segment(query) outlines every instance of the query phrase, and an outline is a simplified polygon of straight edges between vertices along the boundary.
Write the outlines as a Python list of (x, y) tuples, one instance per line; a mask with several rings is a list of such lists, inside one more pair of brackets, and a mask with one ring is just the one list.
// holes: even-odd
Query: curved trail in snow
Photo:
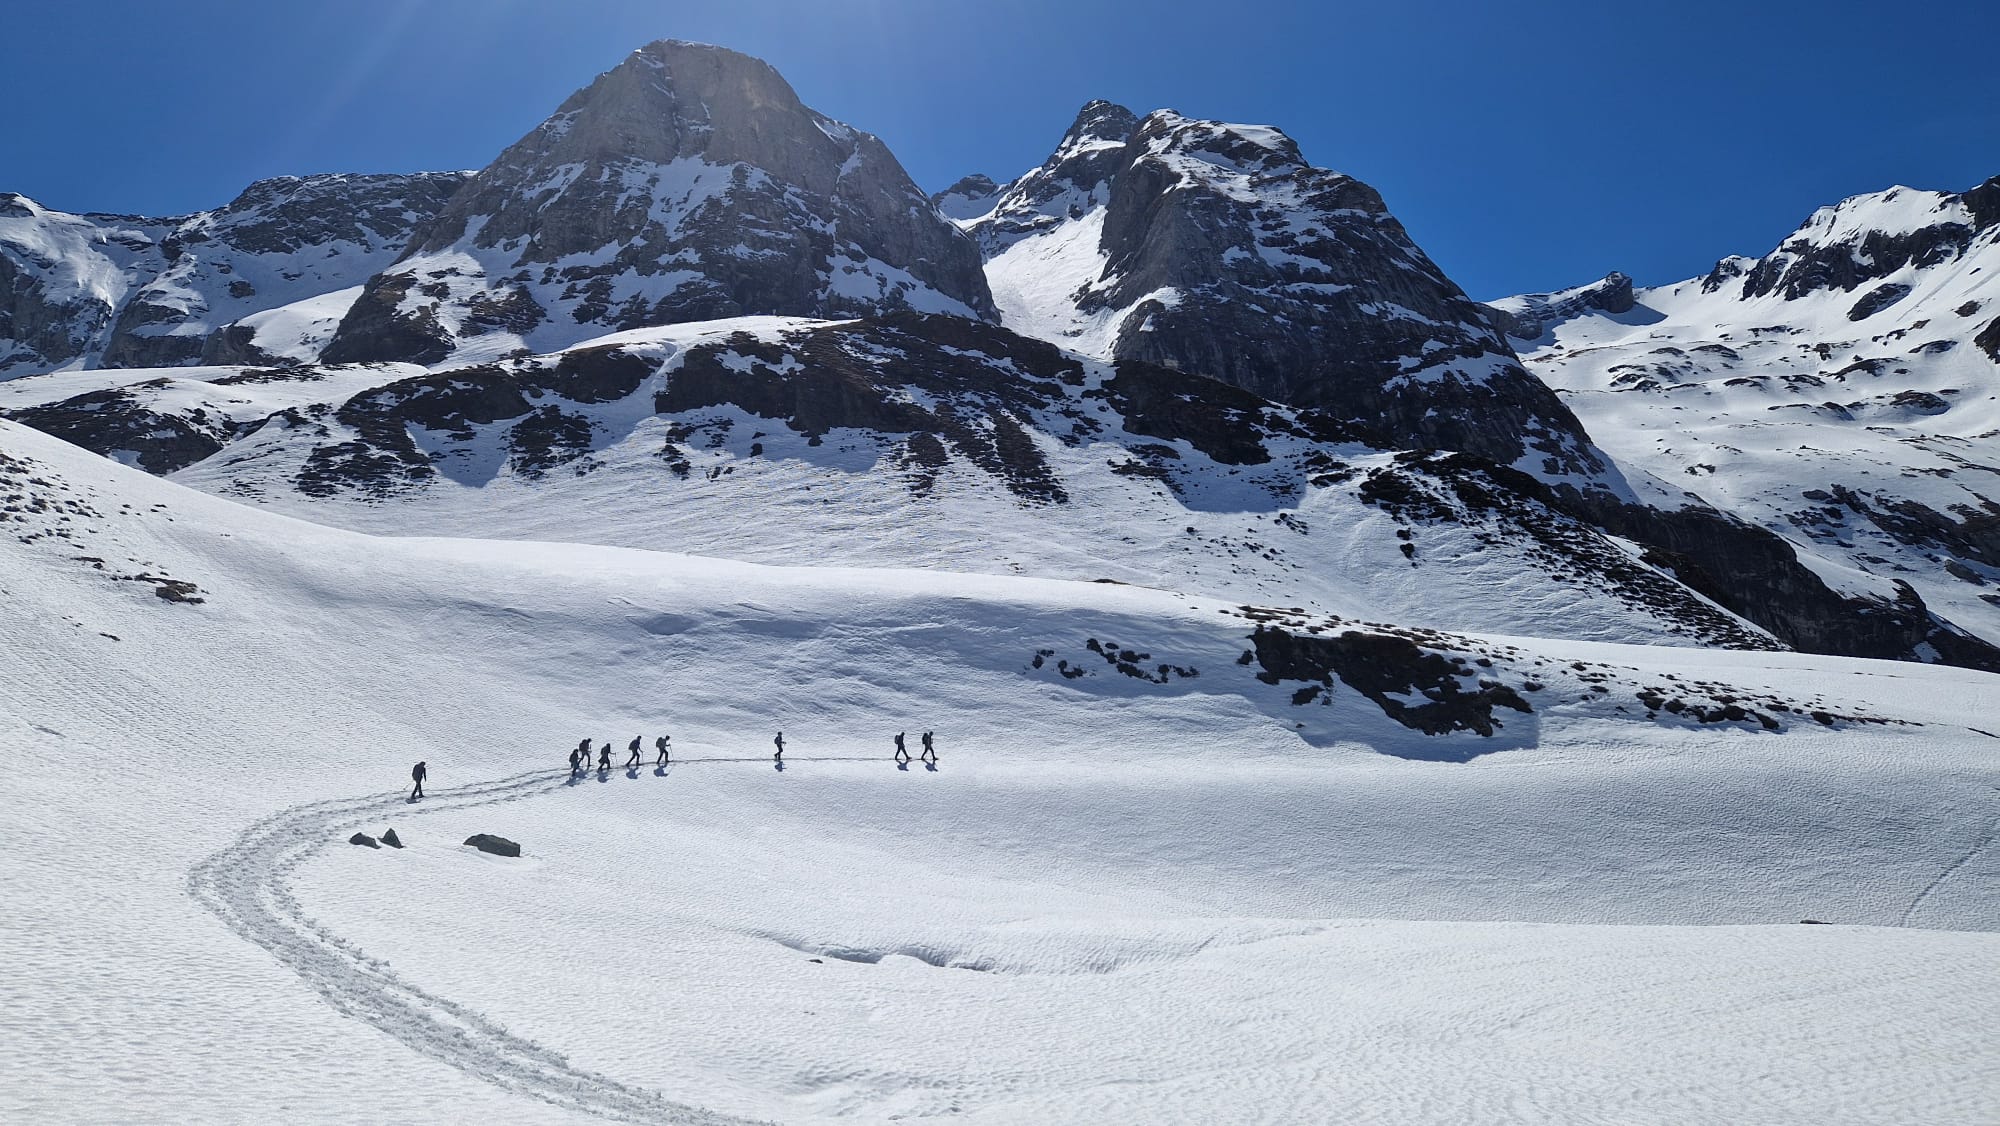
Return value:
[(512, 1033), (474, 1011), (419, 988), (307, 916), (289, 888), (289, 876), (317, 852), (391, 813), (401, 820), (431, 812), (515, 801), (559, 788), (571, 780), (567, 770), (540, 770), (429, 795), (421, 805), (407, 805), (401, 792), (324, 801), (291, 807), (266, 817), (191, 871), (187, 885), (191, 895), (241, 936), (269, 952), (343, 1014), (366, 1022), (413, 1050), (500, 1087), (569, 1110), (622, 1122), (695, 1126), (736, 1126), (747, 1121), (677, 1102), (572, 1065), (562, 1055)]

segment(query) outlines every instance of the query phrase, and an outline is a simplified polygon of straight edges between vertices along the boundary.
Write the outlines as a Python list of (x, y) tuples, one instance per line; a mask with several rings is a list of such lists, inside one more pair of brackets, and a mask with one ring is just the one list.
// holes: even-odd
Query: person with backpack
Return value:
[(568, 758), (570, 770), (573, 776), (581, 772), (582, 766), (588, 760), (587, 739), (583, 748), (571, 749)]
[(900, 765), (906, 765), (910, 760), (905, 744), (905, 733), (899, 732), (894, 737), (894, 759)]
[(591, 740), (586, 738), (580, 741), (577, 750), (577, 755), (587, 770), (592, 753)]
[(937, 760), (933, 739), (933, 732), (925, 731), (921, 736), (921, 742), (922, 750), (921, 757), (926, 761), (934, 764)]
[(656, 738), (655, 745), (658, 753), (656, 762), (657, 766), (667, 766), (670, 762), (670, 735), (664, 734)]
[(642, 741), (642, 736), (635, 735), (629, 745), (629, 758), (624, 767), (629, 770), (636, 769), (639, 764)]
[(598, 770), (607, 771), (611, 769), (610, 755), (612, 743), (607, 739), (603, 744), (599, 753)]
[(782, 731), (778, 731), (776, 735), (774, 742), (776, 749), (773, 760), (782, 761), (785, 744), (783, 738)]
[(422, 786), (427, 774), (426, 762), (421, 761), (414, 765), (411, 771), (411, 775), (414, 784), (413, 789), (408, 800), (414, 801), (424, 797)]

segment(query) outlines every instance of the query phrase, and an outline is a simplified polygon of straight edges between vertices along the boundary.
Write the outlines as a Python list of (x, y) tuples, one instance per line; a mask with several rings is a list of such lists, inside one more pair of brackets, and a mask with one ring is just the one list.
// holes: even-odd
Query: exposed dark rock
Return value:
[(1974, 336), (1972, 343), (1996, 363), (2000, 363), (2000, 317), (1996, 317)]
[(1901, 543), (1937, 547), (1990, 566), (2000, 567), (2000, 505), (1988, 500), (1975, 507), (1971, 502), (1955, 506), (1953, 514), (1942, 513), (1912, 499), (1889, 496), (1871, 496), (1836, 485), (1830, 491), (1831, 500), (1870, 520)]
[(129, 452), (141, 468), (156, 474), (168, 474), (208, 458), (221, 449), (224, 442), (234, 436), (234, 427), (225, 419), (217, 418), (198, 408), (176, 415), (154, 410), (141, 396), (140, 389), (112, 388), (86, 393), (66, 400), (4, 413), (8, 418), (107, 457)]
[(400, 849), (405, 847), (394, 829), (390, 828), (385, 830), (380, 837), (381, 843), (390, 847)]
[[(1260, 625), (1251, 638), (1259, 667), (1258, 679), (1273, 685), (1286, 681), (1311, 681), (1330, 688), (1334, 677), (1370, 700), (1395, 722), (1433, 736), (1464, 730), (1490, 737), (1503, 725), (1493, 714), (1496, 707), (1527, 714), (1534, 710), (1515, 690), (1496, 681), (1480, 680), (1468, 688), (1462, 670), (1443, 654), (1425, 649), (1405, 637), (1347, 629), (1336, 636), (1311, 636)], [(1309, 702), (1316, 693), (1294, 698), (1294, 704)]]
[(1931, 614), (1918, 593), (1903, 583), (1895, 599), (1841, 596), (1802, 563), (1791, 545), (1773, 533), (1698, 505), (1670, 511), (1625, 503), (1602, 493), (1585, 493), (1566, 487), (1554, 491), (1560, 506), (1647, 547), (1646, 561), (1673, 574), (1679, 581), (1735, 613), (1769, 630), (1788, 645), (1806, 652), (1900, 660), (1918, 660), (1923, 646), (1930, 645), (1944, 663), (2000, 672), (2000, 649), (1967, 635)]
[(545, 405), (532, 412), (513, 427), (508, 436), (510, 466), (517, 475), (531, 479), (539, 478), (551, 469), (575, 462), (590, 453), (593, 433), (589, 420), (583, 416), (566, 412), (553, 405)]
[[(1081, 366), (1048, 345), (1020, 338), (997, 327), (959, 318), (897, 314), (854, 324), (817, 327), (769, 344), (747, 336), (691, 349), (656, 398), (657, 411), (675, 413), (728, 404), (764, 418), (778, 419), (800, 434), (815, 438), (842, 427), (913, 437), (920, 465), (946, 446), (999, 479), (1023, 501), (1064, 504), (1069, 497), (1021, 420), (1059, 407), (1082, 378)], [(936, 404), (924, 407), (906, 394), (910, 388), (924, 391)]]
[(1897, 393), (1891, 400), (1891, 405), (1925, 414), (1939, 414), (1947, 412), (1950, 405), (1945, 399), (1932, 393), (1918, 390), (1905, 390)]
[(1884, 283), (1871, 290), (1856, 302), (1847, 313), (1848, 321), (1860, 321), (1872, 316), (1904, 299), (1911, 291), (1912, 286), (1902, 283)]
[(254, 331), (246, 325), (234, 324), (224, 326), (209, 335), (203, 344), (199, 356), (199, 363), (208, 366), (251, 366), (274, 365), (284, 362), (256, 346)]
[(489, 834), (479, 833), (466, 838), (464, 844), (490, 854), (508, 857), (520, 857), (522, 849), (520, 845), (505, 838)]
[(204, 603), (205, 599), (199, 596), (199, 587), (194, 583), (187, 581), (141, 574), (138, 578), (155, 584), (155, 595), (165, 601), (178, 603), (199, 605)]
[(382, 846), (376, 839), (362, 832), (355, 832), (347, 841), (351, 844), (378, 849)]
[(406, 312), (402, 307), (417, 279), (406, 273), (391, 273), (375, 278), (346, 313), (333, 338), (321, 353), (322, 362), (333, 364), (381, 361), (397, 361), (428, 365), (440, 363), (450, 354), (453, 337), (438, 320), (435, 303)]

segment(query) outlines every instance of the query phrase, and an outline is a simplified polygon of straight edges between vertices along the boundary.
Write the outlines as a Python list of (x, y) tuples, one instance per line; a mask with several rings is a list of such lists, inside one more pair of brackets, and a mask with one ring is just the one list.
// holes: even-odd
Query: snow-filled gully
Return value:
[(279, 811), (250, 826), (234, 842), (197, 865), (188, 878), (188, 893), (244, 938), (270, 952), (343, 1014), (364, 1021), (411, 1049), (505, 1089), (567, 1109), (622, 1122), (708, 1125), (747, 1122), (674, 1101), (573, 1066), (560, 1054), (511, 1033), (477, 1013), (402, 980), (387, 967), (308, 917), (288, 887), (289, 875), (328, 844), (393, 810), (399, 818), (520, 800), (564, 785), (571, 776), (565, 771), (539, 770), (427, 796), (421, 804), (406, 804), (400, 795), (382, 794), (304, 804)]

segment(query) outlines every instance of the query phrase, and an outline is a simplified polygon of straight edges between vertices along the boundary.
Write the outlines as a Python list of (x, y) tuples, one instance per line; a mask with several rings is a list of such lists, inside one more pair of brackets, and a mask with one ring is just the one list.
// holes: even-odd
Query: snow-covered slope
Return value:
[(225, 207), (175, 219), (145, 219), (55, 212), (17, 195), (0, 196), (0, 378), (64, 368), (164, 366), (199, 362), (262, 362), (300, 358), (299, 331), (269, 333), (269, 316), (258, 322), (253, 316), (301, 301), (325, 306), (329, 296), (353, 289), (399, 256), (417, 226), (431, 218), (466, 178), (462, 172), (405, 175), (324, 175), (258, 181)]
[(973, 321), (910, 317), (850, 323), (749, 318), (620, 334), (546, 357), (427, 374), (411, 365), (63, 373), (0, 386), (0, 411), (103, 453), (210, 491), (360, 530), (538, 538), (700, 552), (756, 561), (899, 566), (1110, 580), (1349, 614), (1384, 613), (1427, 625), (1527, 631), (1558, 617), (1568, 637), (1770, 647), (1769, 635), (1682, 586), (1628, 545), (1558, 511), (1528, 483), (1475, 465), (1405, 456), (1368, 446), (1320, 413), (1275, 405), (1207, 380), (1131, 362), (1115, 369)]
[(1846, 589), (1893, 595), (1904, 582), (1940, 612), (1991, 641), (2000, 635), (2000, 349), (2000, 179), (1961, 195), (1896, 188), (1824, 207), (1762, 259), (1726, 258), (1707, 277), (1634, 292), (1622, 277), (1576, 290), (1496, 302), (1532, 370), (1557, 389), (1617, 462), (1677, 483), (1708, 502), (1785, 536), (1827, 581)]
[(974, 243), (940, 216), (879, 139), (810, 110), (767, 63), (722, 48), (665, 40), (644, 47), (566, 101), (557, 112), (474, 176), (403, 261), (371, 281), (323, 354), (329, 362), (413, 360), (430, 364), (496, 358), (525, 346), (547, 351), (616, 329), (755, 314), (838, 316), (902, 309), (984, 316), (993, 308)]
[[(2000, 1109), (1990, 1024), (1996, 959), (1987, 674), (1771, 653), (1704, 653), (1409, 631), (1129, 586), (894, 570), (768, 567), (592, 546), (358, 536), (234, 505), (0, 422), (0, 594), (0, 742), (17, 765), (0, 862), (13, 925), (0, 929), (10, 1018), (0, 1024), (0, 1116), (29, 1120), (819, 1121), (1496, 1120), (1659, 1121), (1701, 1106), (1760, 1121), (1980, 1121)], [(672, 731), (673, 766), (569, 778), (558, 762), (579, 736), (615, 741)], [(937, 730), (940, 768), (895, 769), (890, 734)], [(518, 861), (461, 847), (474, 831), (520, 841)], [(418, 758), (432, 771), (423, 804), (394, 788)], [(353, 848), (345, 837), (389, 828), (407, 848)]]

